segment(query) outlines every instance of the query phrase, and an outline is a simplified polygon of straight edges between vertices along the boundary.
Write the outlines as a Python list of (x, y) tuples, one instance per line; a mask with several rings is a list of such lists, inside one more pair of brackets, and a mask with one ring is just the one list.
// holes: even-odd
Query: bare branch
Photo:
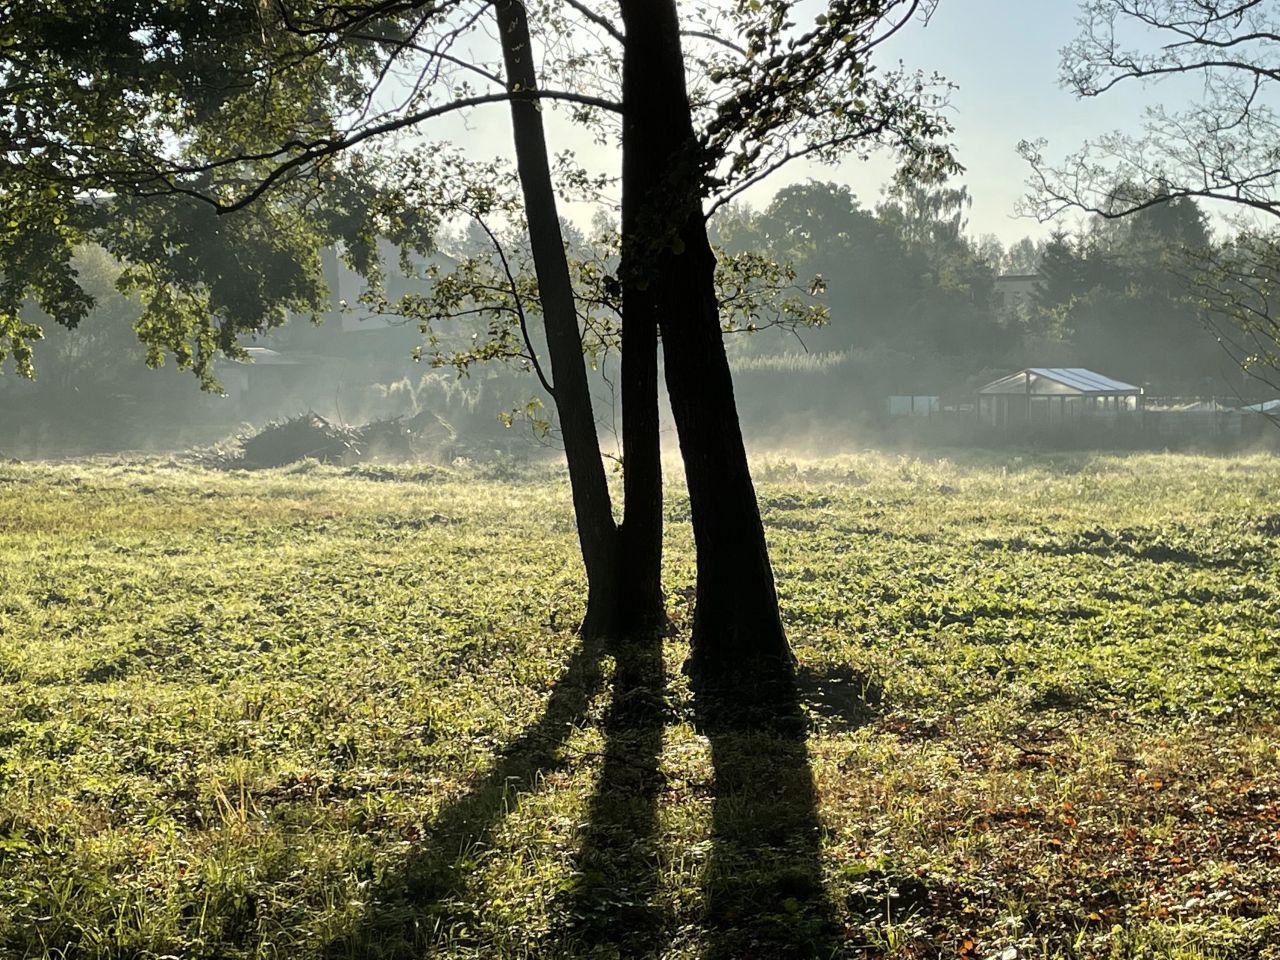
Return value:
[[(184, 195), (204, 202), (220, 213), (229, 213), (247, 207), (280, 182), (308, 164), (337, 154), (370, 139), (398, 131), (432, 119), (482, 105), (523, 100), (560, 100), (621, 112), (621, 105), (603, 98), (566, 91), (531, 90), (487, 94), (464, 98), (395, 118), (346, 135), (307, 142), (291, 141), (268, 153), (230, 158), (156, 172), (118, 171), (101, 174), (105, 182), (131, 182), (144, 191), (148, 184), (156, 185), (151, 195)], [(264, 176), (251, 188), (232, 201), (222, 201), (201, 190), (181, 185), (174, 177), (200, 174), (238, 163), (276, 160), (293, 150), (299, 151), (296, 155), (279, 161), (276, 167)]]
[(579, 0), (564, 0), (567, 4), (575, 9), (591, 22), (603, 30), (616, 41), (621, 44), (625, 44), (625, 35), (607, 18), (590, 9), (587, 5)]

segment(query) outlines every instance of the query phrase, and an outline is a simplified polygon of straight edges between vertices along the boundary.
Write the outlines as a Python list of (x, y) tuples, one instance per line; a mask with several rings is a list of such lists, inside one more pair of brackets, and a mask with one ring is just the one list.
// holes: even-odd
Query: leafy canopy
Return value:
[[(617, 128), (622, 32), (611, 9), (582, 0), (550, 0), (530, 6), (535, 44), (547, 53), (541, 91), (509, 89), (494, 41), (490, 0), (332, 2), (328, 0), (129, 0), (121, 3), (15, 0), (0, 18), (0, 356), (29, 376), (38, 327), (19, 318), (23, 301), (32, 296), (56, 322), (75, 327), (90, 305), (70, 261), (75, 246), (94, 239), (124, 264), (121, 286), (139, 296), (144, 310), (136, 328), (154, 365), (170, 356), (213, 386), (212, 363), (219, 353), (237, 356), (239, 337), (282, 323), (290, 313), (315, 316), (326, 297), (316, 250), (338, 241), (360, 272), (377, 275), (376, 235), (387, 235), (407, 249), (428, 250), (449, 206), (434, 192), (413, 189), (405, 160), (431, 163), (424, 141), (437, 117), (530, 96), (569, 107), (572, 119), (611, 143)], [(801, 28), (789, 1), (740, 0), (682, 10), (693, 107), (699, 129), (698, 192), (710, 211), (798, 156), (830, 161), (879, 146), (898, 151), (911, 175), (958, 169), (945, 143), (950, 128), (938, 112), (946, 92), (936, 79), (874, 67), (875, 50), (927, 9), (919, 0), (831, 0), (815, 23)], [(565, 160), (561, 185), (609, 203), (612, 184)], [(473, 182), (485, 176), (487, 158), (468, 157), (481, 165), (458, 174)], [(521, 229), (518, 209), (504, 225)]]

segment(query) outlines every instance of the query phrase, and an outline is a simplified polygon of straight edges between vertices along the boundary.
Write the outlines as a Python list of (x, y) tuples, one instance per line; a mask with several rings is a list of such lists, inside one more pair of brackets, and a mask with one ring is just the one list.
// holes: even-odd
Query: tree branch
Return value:
[[(140, 187), (159, 183), (162, 188), (149, 195), (184, 195), (205, 203), (221, 214), (234, 212), (250, 205), (288, 175), (310, 163), (337, 154), (369, 139), (404, 129), (425, 121), (476, 106), (520, 100), (559, 100), (621, 112), (621, 104), (603, 98), (566, 91), (530, 90), (486, 94), (460, 99), (380, 123), (356, 132), (334, 138), (320, 138), (311, 142), (289, 141), (274, 151), (255, 155), (239, 156), (197, 165), (173, 168), (162, 171), (109, 171), (99, 175), (107, 183), (128, 181)], [(297, 155), (281, 161), (249, 190), (231, 202), (224, 202), (200, 190), (181, 186), (173, 178), (177, 176), (193, 176), (240, 163), (273, 161), (292, 149), (301, 150)]]
[(625, 44), (625, 35), (607, 18), (592, 10), (579, 0), (564, 0), (568, 5), (572, 7), (594, 24), (599, 27), (620, 44)]
[(473, 218), (490, 240), (498, 257), (508, 281), (522, 335), (533, 367), (538, 378), (548, 395), (555, 400), (555, 390), (545, 374), (538, 359), (536, 350), (532, 342), (523, 301), (514, 275), (501, 243), (478, 212), (470, 211)]

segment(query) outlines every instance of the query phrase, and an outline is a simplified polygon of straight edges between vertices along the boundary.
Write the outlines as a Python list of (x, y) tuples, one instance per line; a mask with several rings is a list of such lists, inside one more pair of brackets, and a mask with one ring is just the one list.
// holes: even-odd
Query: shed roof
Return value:
[(978, 393), (989, 395), (1010, 394), (1053, 395), (1111, 396), (1138, 395), (1142, 393), (1141, 388), (1106, 376), (1085, 368), (1029, 368), (992, 382), (981, 388)]

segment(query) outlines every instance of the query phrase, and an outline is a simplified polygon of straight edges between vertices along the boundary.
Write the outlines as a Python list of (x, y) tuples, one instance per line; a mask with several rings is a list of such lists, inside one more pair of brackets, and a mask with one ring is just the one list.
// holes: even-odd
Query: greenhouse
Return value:
[(1068, 424), (1081, 421), (1113, 422), (1130, 415), (1136, 415), (1142, 406), (1142, 389), (1084, 368), (1028, 368), (987, 384), (978, 391), (978, 412), (981, 422), (989, 426), (1000, 427), (1023, 424), (1048, 425)]

